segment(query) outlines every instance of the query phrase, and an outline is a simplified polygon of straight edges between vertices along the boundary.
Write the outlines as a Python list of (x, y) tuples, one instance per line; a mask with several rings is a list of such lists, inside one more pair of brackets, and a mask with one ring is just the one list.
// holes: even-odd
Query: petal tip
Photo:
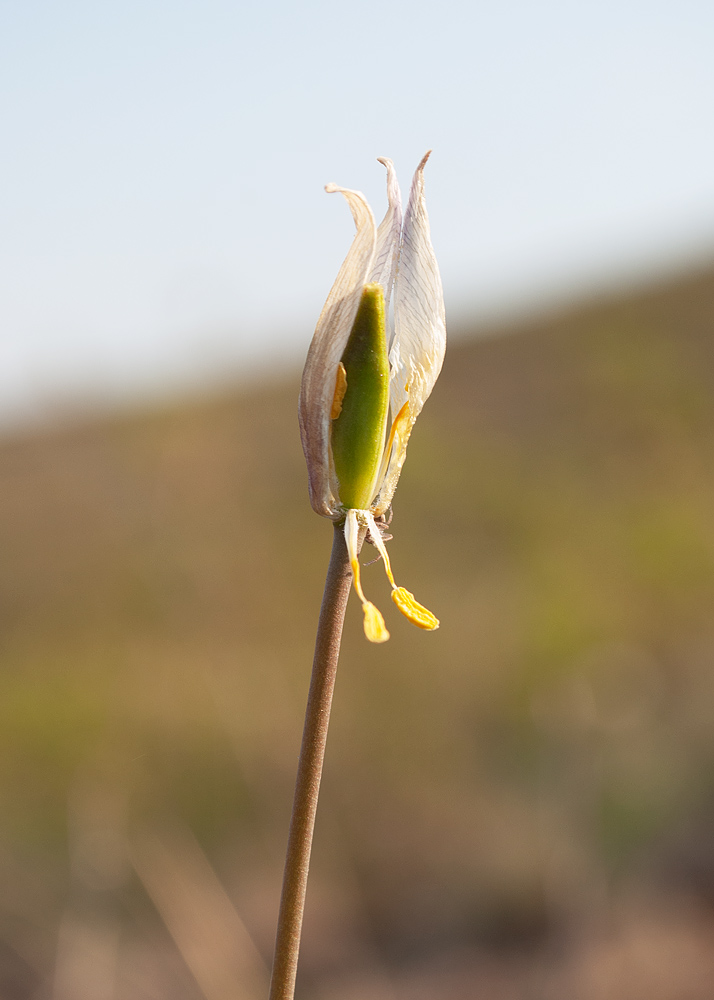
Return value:
[(433, 151), (433, 149), (429, 149), (424, 155), (419, 164), (417, 168), (417, 173), (423, 171), (423, 170)]

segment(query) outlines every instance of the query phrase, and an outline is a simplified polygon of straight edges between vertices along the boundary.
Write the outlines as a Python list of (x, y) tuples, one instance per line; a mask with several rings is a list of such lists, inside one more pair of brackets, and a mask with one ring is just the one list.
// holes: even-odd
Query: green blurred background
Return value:
[[(365, 569), (365, 588), (387, 613), (391, 642), (372, 647), (362, 637), (359, 607), (349, 602), (308, 897), (299, 997), (323, 1000), (425, 1000), (433, 998), (708, 998), (714, 974), (714, 521), (714, 271), (701, 271), (471, 338), (465, 325), (448, 351), (443, 374), (417, 425), (395, 503), (390, 549), (397, 579), (440, 616), (441, 630), (427, 635), (397, 619), (380, 566)], [(31, 998), (249, 998), (265, 995), (304, 704), (331, 530), (309, 507), (295, 412), (299, 373), (277, 380), (115, 416), (87, 418), (6, 434), (0, 442), (0, 645), (0, 995), (8, 1000)]]

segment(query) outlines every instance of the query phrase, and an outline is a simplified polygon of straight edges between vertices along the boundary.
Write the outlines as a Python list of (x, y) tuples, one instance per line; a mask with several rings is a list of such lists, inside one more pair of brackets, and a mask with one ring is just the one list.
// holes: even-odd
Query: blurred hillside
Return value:
[[(348, 610), (308, 900), (300, 996), (329, 1000), (427, 1000), (434, 998), (706, 998), (714, 970), (714, 271), (450, 346), (443, 374), (417, 426), (396, 499), (390, 550), (397, 579), (441, 618), (441, 630), (424, 635), (394, 614), (380, 566), (365, 570), (364, 589), (386, 613), (392, 639), (378, 648), (364, 642), (358, 606)], [(18, 434), (0, 441), (0, 588), (2, 668), (0, 679), (0, 993), (1, 997), (192, 998), (232, 996), (188, 973), (191, 912), (220, 905), (206, 857), (266, 963), (270, 959), (297, 752), (331, 530), (309, 507), (296, 418), (296, 379), (137, 414)], [(210, 934), (204, 948), (221, 978), (221, 949)], [(186, 873), (188, 906), (180, 909), (180, 872)]]

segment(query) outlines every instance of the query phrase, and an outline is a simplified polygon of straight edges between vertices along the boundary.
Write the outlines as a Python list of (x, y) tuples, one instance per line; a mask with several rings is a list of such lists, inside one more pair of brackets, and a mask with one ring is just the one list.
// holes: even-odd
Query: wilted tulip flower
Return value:
[[(415, 174), (403, 220), (399, 187), (391, 160), (381, 159), (387, 170), (388, 210), (379, 227), (363, 194), (329, 184), (325, 190), (345, 195), (358, 230), (318, 321), (303, 373), (299, 406), (300, 431), (308, 468), (310, 497), (314, 511), (338, 524), (344, 520), (344, 532), (356, 591), (364, 609), (364, 627), (368, 640), (381, 643), (390, 637), (380, 611), (363, 596), (357, 552), (361, 525), (382, 556), (395, 604), (407, 618), (422, 629), (437, 629), (438, 619), (403, 588), (396, 585), (382, 535), (376, 521), (389, 509), (405, 458), (410, 432), (437, 379), (444, 357), (446, 337), (442, 285), (432, 246), (424, 195), (423, 170), (430, 153), (425, 154)], [(391, 296), (393, 300), (393, 329), (389, 329)]]

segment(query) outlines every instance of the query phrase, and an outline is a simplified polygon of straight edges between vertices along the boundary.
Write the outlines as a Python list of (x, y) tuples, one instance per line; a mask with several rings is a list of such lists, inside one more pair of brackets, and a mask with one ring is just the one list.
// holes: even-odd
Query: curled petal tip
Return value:
[(433, 150), (429, 149), (425, 154), (419, 164), (417, 168), (417, 173), (423, 171), (424, 168)]
[(336, 193), (339, 189), (338, 185), (332, 182), (325, 184), (324, 190), (328, 193)]
[(388, 168), (393, 166), (393, 162), (390, 158), (386, 157), (377, 157), (377, 161), (383, 165)]

